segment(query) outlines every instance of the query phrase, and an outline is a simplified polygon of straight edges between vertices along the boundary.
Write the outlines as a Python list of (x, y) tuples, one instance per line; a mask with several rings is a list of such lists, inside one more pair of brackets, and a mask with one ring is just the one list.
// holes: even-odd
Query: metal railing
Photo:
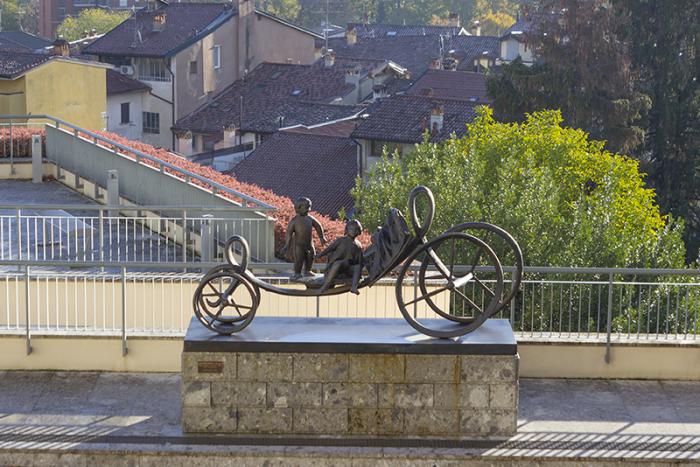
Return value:
[(12, 260), (47, 261), (67, 261), (146, 262), (161, 263), (207, 261), (222, 257), (224, 242), (235, 233), (252, 239), (259, 248), (254, 251), (254, 259), (273, 257), (274, 231), (270, 225), (274, 220), (256, 215), (245, 216), (257, 213), (257, 208), (247, 208), (236, 206), (189, 207), (157, 206), (115, 206), (68, 204), (50, 205), (0, 205), (0, 262)]
[[(143, 164), (156, 168), (163, 173), (168, 173), (177, 177), (188, 183), (196, 182), (197, 186), (217, 195), (223, 195), (239, 203), (244, 207), (254, 207), (261, 211), (272, 211), (277, 208), (257, 199), (213, 181), (205, 177), (125, 145), (119, 143), (97, 133), (84, 129), (60, 119), (49, 115), (0, 115), (0, 122), (7, 121), (10, 129), (22, 125), (26, 126), (31, 121), (49, 121), (45, 123), (57, 129), (69, 129), (73, 135), (102, 148), (110, 149), (122, 155), (131, 159), (138, 164)], [(15, 161), (12, 154), (10, 158), (12, 165)], [(15, 124), (10, 124), (15, 121), (20, 121)]]
[[(37, 334), (121, 335), (125, 351), (128, 336), (183, 336), (192, 315), (191, 299), (203, 272), (220, 263), (207, 262), (135, 263), (134, 262), (0, 261), (0, 265), (12, 267), (0, 273), (0, 333), (26, 334), (27, 350), (31, 351), (31, 336)], [(610, 360), (611, 347), (617, 343), (698, 344), (700, 312), (700, 270), (580, 268), (531, 268), (526, 268), (521, 290), (511, 304), (495, 317), (509, 319), (519, 341), (597, 342), (606, 344), (606, 361)], [(385, 279), (357, 296), (349, 294), (326, 297), (286, 297), (264, 292), (258, 315), (328, 317), (401, 318), (396, 301), (394, 279)], [(256, 272), (271, 281), (291, 286), (286, 278), (274, 274), (290, 269), (287, 263), (262, 263), (251, 265)], [(416, 293), (417, 280), (415, 275), (404, 283), (404, 296)], [(422, 303), (413, 313), (420, 318), (434, 317), (434, 313)]]

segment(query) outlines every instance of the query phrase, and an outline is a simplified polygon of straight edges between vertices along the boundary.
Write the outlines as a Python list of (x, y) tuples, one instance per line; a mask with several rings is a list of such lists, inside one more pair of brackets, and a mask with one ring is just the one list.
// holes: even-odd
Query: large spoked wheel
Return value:
[(197, 288), (193, 298), (193, 306), (196, 317), (205, 327), (220, 334), (229, 335), (241, 331), (252, 322), (259, 303), (259, 293), (255, 286), (244, 276), (229, 268), (218, 268), (204, 276)]
[[(450, 232), (437, 237), (418, 248), (406, 261), (399, 275), (396, 287), (397, 302), (403, 316), (412, 327), (422, 333), (436, 338), (450, 338), (464, 335), (476, 329), (489, 317), (501, 308), (504, 287), (503, 272), (499, 259), (490, 247), (483, 241), (471, 235), (458, 232)], [(415, 262), (420, 262), (418, 285), (414, 294), (405, 294), (403, 282)], [(418, 316), (426, 313), (418, 308), (424, 308), (424, 303), (433, 311), (450, 321), (443, 322), (420, 320)], [(478, 263), (466, 265), (465, 258), (478, 258)]]
[(447, 232), (460, 232), (469, 234), (478, 238), (488, 244), (496, 253), (504, 270), (504, 281), (509, 282), (510, 286), (502, 300), (503, 306), (507, 305), (516, 295), (520, 289), (523, 274), (524, 264), (523, 255), (519, 245), (509, 232), (498, 226), (483, 222), (468, 222), (451, 227)]

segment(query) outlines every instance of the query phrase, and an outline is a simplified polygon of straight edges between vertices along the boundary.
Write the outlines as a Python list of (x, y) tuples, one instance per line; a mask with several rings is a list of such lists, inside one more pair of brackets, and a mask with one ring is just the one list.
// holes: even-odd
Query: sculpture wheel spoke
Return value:
[(211, 282), (207, 282), (207, 286), (209, 286), (218, 296), (220, 293), (220, 291), (215, 288), (212, 284)]
[(489, 296), (494, 297), (495, 297), (495, 293), (483, 282), (477, 277), (475, 276), (473, 277), (475, 281)]
[(452, 289), (455, 293), (461, 296), (463, 300), (467, 302), (468, 305), (476, 310), (480, 313), (482, 312), (481, 308), (463, 293), (457, 289)]
[(455, 250), (456, 252), (455, 243), (455, 238), (453, 237), (450, 241), (450, 254), (449, 273), (450, 277), (454, 277), (455, 257)]
[(419, 297), (415, 299), (405, 303), (405, 306), (408, 306), (430, 297), (438, 294), (446, 290), (448, 290), (451, 288), (448, 286), (444, 287), (442, 287)]

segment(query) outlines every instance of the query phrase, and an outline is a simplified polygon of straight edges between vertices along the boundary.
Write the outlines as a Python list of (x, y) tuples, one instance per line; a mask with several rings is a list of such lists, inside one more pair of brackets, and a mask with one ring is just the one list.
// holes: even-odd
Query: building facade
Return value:
[(147, 84), (152, 89), (143, 101), (142, 121), (143, 141), (153, 145), (175, 149), (175, 138), (171, 129), (179, 119), (206, 104), (212, 96), (222, 91), (264, 60), (310, 63), (315, 59), (315, 34), (254, 9), (250, 0), (238, 0), (238, 4), (228, 3), (152, 3), (137, 12), (129, 19), (84, 49), (85, 53), (98, 56), (100, 61), (111, 64), (127, 75)]
[(106, 67), (102, 64), (71, 59), (66, 57), (35, 54), (11, 53), (0, 53), (0, 114), (46, 114), (59, 118), (86, 129), (93, 130), (101, 130), (105, 129), (106, 109)]

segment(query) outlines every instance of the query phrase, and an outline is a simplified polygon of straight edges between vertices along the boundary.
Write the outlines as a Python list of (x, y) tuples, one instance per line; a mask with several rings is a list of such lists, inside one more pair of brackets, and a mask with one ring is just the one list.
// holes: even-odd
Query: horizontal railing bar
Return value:
[(68, 204), (24, 204), (20, 205), (14, 204), (2, 204), (0, 209), (7, 210), (24, 210), (28, 209), (43, 210), (84, 210), (91, 211), (110, 210), (133, 211), (179, 211), (183, 210), (192, 211), (213, 211), (236, 212), (246, 212), (271, 211), (275, 209), (262, 209), (255, 207), (231, 206), (184, 206), (162, 205), (94, 205)]
[[(0, 265), (13, 266), (28, 266), (32, 267), (41, 266), (55, 267), (59, 266), (72, 268), (79, 267), (117, 267), (121, 266), (134, 267), (179, 268), (189, 268), (193, 267), (202, 268), (221, 266), (224, 262), (158, 262), (116, 261), (112, 262), (106, 261), (47, 261), (25, 260), (0, 260)], [(652, 269), (630, 268), (572, 268), (550, 267), (524, 267), (524, 273), (579, 274), (604, 274), (627, 275), (679, 275), (700, 276), (700, 269)], [(281, 270), (291, 268), (291, 263), (266, 263), (262, 262), (249, 264), (254, 270), (265, 269)], [(477, 271), (488, 271), (494, 268), (485, 266), (476, 268)], [(315, 263), (313, 268), (318, 269), (325, 267), (325, 263)], [(503, 267), (504, 272), (513, 272), (515, 267)], [(411, 270), (418, 270), (420, 265), (411, 266)], [(528, 283), (537, 283), (537, 281), (528, 281)]]
[(200, 175), (164, 161), (160, 159), (109, 139), (97, 133), (82, 128), (60, 119), (49, 115), (0, 115), (0, 120), (28, 119), (39, 119), (50, 120), (56, 123), (55, 127), (64, 126), (72, 129), (90, 137), (93, 141), (85, 139), (89, 142), (93, 144), (98, 140), (111, 146), (133, 154), (139, 157), (153, 162), (158, 165), (180, 173), (186, 176), (204, 183), (212, 187), (263, 208), (275, 210), (275, 207), (225, 186)]

